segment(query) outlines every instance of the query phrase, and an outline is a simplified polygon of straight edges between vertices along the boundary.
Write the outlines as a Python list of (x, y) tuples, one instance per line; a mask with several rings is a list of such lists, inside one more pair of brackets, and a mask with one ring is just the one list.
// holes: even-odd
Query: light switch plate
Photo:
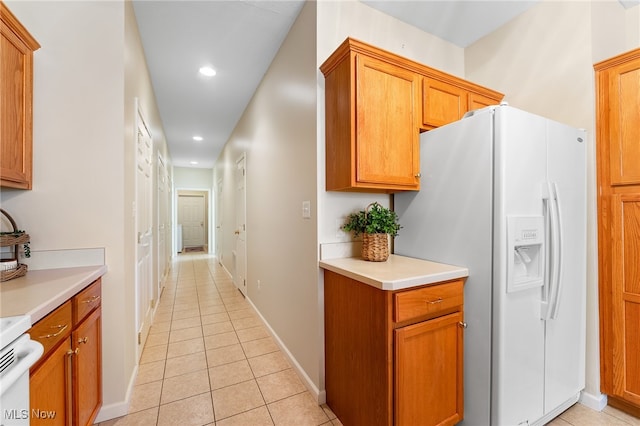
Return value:
[(311, 210), (310, 201), (303, 201), (302, 204), (302, 217), (307, 219), (311, 218)]

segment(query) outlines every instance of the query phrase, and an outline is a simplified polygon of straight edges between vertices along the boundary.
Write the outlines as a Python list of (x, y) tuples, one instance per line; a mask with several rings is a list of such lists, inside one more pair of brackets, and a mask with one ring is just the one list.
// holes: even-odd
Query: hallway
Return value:
[(327, 405), (319, 407), (264, 326), (261, 320), (250, 305), (237, 290), (230, 279), (213, 256), (200, 253), (181, 254), (174, 262), (168, 281), (162, 295), (141, 360), (128, 416), (103, 422), (99, 426), (152, 425), (164, 426), (177, 425), (341, 425)]

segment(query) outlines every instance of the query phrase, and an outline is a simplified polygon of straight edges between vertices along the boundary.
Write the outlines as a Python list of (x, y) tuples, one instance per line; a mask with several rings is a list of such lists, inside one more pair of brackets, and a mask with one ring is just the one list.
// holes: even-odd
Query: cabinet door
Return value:
[(612, 240), (613, 244), (612, 257), (612, 293), (613, 339), (613, 374), (614, 394), (621, 397), (630, 402), (640, 405), (640, 273), (640, 243), (640, 194), (613, 195), (612, 218)]
[(468, 94), (466, 90), (440, 81), (424, 77), (422, 91), (423, 98), (422, 107), (422, 125), (427, 128), (435, 128), (459, 120), (467, 112), (468, 104)]
[(609, 114), (610, 172), (612, 185), (625, 184), (640, 184), (640, 59), (632, 62), (623, 64), (613, 68), (608, 72), (609, 78), (608, 94), (609, 98)]
[(462, 319), (462, 312), (458, 312), (394, 330), (395, 360), (395, 385), (394, 394), (395, 422), (396, 426), (407, 425), (452, 425), (462, 420), (463, 416), (463, 329), (459, 326)]
[(418, 85), (418, 75), (412, 72), (382, 61), (361, 55), (356, 55), (356, 140), (355, 145), (357, 166), (355, 179), (358, 183), (403, 186), (409, 189), (419, 189), (419, 131), (416, 122), (416, 96)]
[(0, 1), (0, 16), (1, 20), (0, 31), (0, 54), (1, 60), (0, 77), (0, 186), (24, 189), (31, 189), (32, 169), (32, 97), (33, 51), (39, 47), (37, 43), (5, 6)]
[(494, 105), (498, 105), (500, 102), (490, 98), (480, 95), (476, 93), (470, 92), (468, 95), (468, 111), (480, 109), (489, 106)]
[(70, 340), (68, 339), (59, 346), (34, 370), (30, 373), (30, 425), (35, 426), (43, 425), (50, 426), (65, 426), (69, 424), (70, 414), (71, 395)]
[(74, 425), (79, 426), (91, 425), (102, 403), (101, 347), (101, 308), (98, 308), (75, 329), (72, 335), (73, 346), (77, 353), (73, 358), (74, 413)]

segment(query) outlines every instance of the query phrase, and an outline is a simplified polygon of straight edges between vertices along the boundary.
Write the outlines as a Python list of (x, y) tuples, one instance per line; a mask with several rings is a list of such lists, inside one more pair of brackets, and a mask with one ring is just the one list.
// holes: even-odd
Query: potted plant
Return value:
[(398, 222), (397, 214), (393, 211), (380, 205), (379, 203), (375, 202), (368, 205), (366, 209), (348, 216), (347, 221), (342, 227), (342, 229), (349, 232), (353, 232), (354, 237), (358, 237), (362, 233), (363, 239), (362, 256), (364, 260), (373, 261), (386, 261), (389, 256), (389, 251), (388, 236), (396, 237), (401, 226)]

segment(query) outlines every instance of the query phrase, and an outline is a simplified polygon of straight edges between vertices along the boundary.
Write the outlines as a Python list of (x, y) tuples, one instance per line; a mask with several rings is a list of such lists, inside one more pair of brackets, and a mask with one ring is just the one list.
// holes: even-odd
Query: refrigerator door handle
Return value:
[(549, 240), (547, 245), (549, 256), (547, 257), (549, 264), (548, 274), (546, 274), (546, 288), (544, 288), (541, 315), (542, 319), (547, 320), (556, 318), (558, 311), (560, 288), (561, 256), (562, 249), (560, 204), (558, 194), (558, 189), (555, 183), (548, 182), (544, 185), (543, 192), (543, 198), (546, 202), (545, 214), (548, 218), (549, 230)]
[(563, 232), (560, 195), (557, 184), (555, 181), (552, 185), (553, 193), (553, 201), (552, 206), (554, 207), (556, 219), (555, 220), (555, 232), (556, 234), (553, 249), (554, 264), (552, 293), (553, 293), (550, 319), (556, 319), (558, 314), (560, 297), (562, 286), (561, 274), (562, 272), (562, 264), (563, 242), (562, 238)]

